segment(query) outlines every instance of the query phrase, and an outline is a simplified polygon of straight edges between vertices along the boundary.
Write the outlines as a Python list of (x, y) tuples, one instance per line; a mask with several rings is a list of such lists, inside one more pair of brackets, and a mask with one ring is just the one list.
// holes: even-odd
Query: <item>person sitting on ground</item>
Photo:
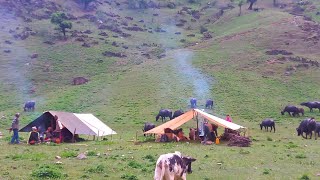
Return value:
[(40, 139), (38, 131), (37, 133), (37, 129), (36, 127), (32, 127), (32, 131), (30, 133), (28, 141), (28, 144), (33, 145), (37, 143), (39, 143)]
[(211, 124), (212, 129), (211, 130), (211, 138), (213, 142), (217, 139), (215, 138), (219, 136), (218, 135), (217, 128), (219, 127), (214, 124)]
[(48, 127), (47, 131), (45, 131), (45, 141), (51, 141), (51, 140), (53, 137), (53, 132), (51, 127)]

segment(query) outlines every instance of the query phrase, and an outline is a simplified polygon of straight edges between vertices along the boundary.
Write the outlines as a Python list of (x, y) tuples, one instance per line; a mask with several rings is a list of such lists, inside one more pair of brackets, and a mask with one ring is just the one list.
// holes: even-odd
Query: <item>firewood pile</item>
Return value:
[(228, 141), (228, 146), (232, 146), (245, 147), (249, 147), (251, 143), (251, 142), (250, 138), (243, 136), (241, 136), (239, 132), (230, 129), (226, 129), (224, 133), (223, 134), (220, 139), (224, 141)]

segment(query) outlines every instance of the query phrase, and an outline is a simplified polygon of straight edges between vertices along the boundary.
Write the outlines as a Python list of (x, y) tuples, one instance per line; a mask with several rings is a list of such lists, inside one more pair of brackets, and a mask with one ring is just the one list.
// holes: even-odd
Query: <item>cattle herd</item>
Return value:
[[(180, 152), (175, 152), (161, 155), (157, 161), (155, 171), (154, 178), (155, 180), (172, 179), (186, 179), (186, 173), (191, 173), (191, 162), (195, 161), (196, 159), (190, 157), (186, 157), (182, 156)], [(306, 139), (309, 137), (312, 138), (313, 131), (315, 135), (315, 140), (320, 134), (320, 122), (316, 122), (312, 116), (311, 118), (307, 118), (301, 121), (300, 125), (296, 128), (298, 136), (302, 135), (301, 136)], [(180, 109), (176, 111), (172, 114), (172, 111), (169, 109), (161, 109), (155, 118), (157, 122), (161, 116), (162, 122), (166, 120), (166, 116), (171, 120), (185, 113)], [(287, 105), (281, 112), (282, 116), (286, 113), (293, 117), (300, 116), (304, 116), (305, 113), (303, 108), (292, 105)], [(271, 132), (276, 132), (275, 123), (273, 119), (268, 118), (263, 120), (260, 124), (260, 129), (264, 129)], [(299, 105), (309, 107), (311, 113), (314, 109), (319, 109), (320, 113), (320, 102), (316, 101), (310, 102), (304, 102)], [(196, 140), (197, 134), (196, 129), (190, 127), (189, 140)], [(190, 108), (197, 108), (197, 98), (190, 98)], [(149, 122), (145, 124), (143, 131), (145, 132), (155, 127), (155, 125)], [(205, 108), (213, 108), (213, 101), (210, 99), (208, 99), (205, 104)], [(176, 132), (172, 134), (177, 134)]]
[[(197, 159), (186, 156), (182, 156), (181, 153), (176, 151), (175, 153), (170, 153), (161, 155), (158, 159), (156, 163), (154, 178), (155, 180), (172, 179), (186, 179), (186, 173), (191, 173), (191, 163)], [(312, 138), (313, 131), (315, 134), (315, 140), (320, 134), (320, 122), (316, 122), (316, 121), (313, 117), (304, 119), (296, 129), (299, 137), (300, 135), (307, 140), (308, 137)], [(166, 120), (166, 118), (173, 119), (185, 113), (180, 109), (173, 112), (169, 109), (161, 109), (156, 116), (156, 122), (161, 117), (162, 122)], [(280, 112), (283, 116), (286, 112), (291, 116), (304, 116), (304, 109), (293, 105), (288, 105)], [(270, 132), (275, 132), (275, 120), (268, 118), (263, 120), (260, 124), (260, 128), (269, 131), (270, 126)], [(172, 134), (182, 134), (183, 137), (189, 140), (195, 140), (197, 136), (197, 130), (193, 128), (190, 128), (189, 138), (183, 136), (182, 129), (176, 130)], [(310, 112), (313, 112), (313, 109), (318, 109), (320, 113), (320, 102), (316, 101), (310, 102), (304, 102), (299, 105), (309, 107)], [(27, 101), (24, 106), (24, 111), (34, 111), (36, 102), (34, 101)], [(144, 126), (142, 130), (145, 132), (156, 127), (153, 123), (147, 122)], [(190, 108), (197, 108), (197, 98), (190, 98)], [(208, 99), (205, 104), (205, 108), (213, 109), (213, 100)], [(168, 129), (172, 131), (171, 129), (167, 128)]]

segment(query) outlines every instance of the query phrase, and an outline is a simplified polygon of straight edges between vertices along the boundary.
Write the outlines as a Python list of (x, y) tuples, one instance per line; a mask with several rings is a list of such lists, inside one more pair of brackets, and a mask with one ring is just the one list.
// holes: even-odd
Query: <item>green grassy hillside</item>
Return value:
[[(308, 1), (313, 4), (300, 5), (313, 11), (303, 11), (302, 15), (312, 15), (313, 21), (308, 21), (303, 17), (290, 14), (292, 7), (297, 4), (292, 1), (282, 1), (287, 5), (283, 9), (272, 6), (272, 1), (258, 1), (254, 7), (264, 8), (259, 12), (247, 10), (248, 4), (243, 5), (243, 14), (238, 16), (239, 8), (234, 4), (235, 8), (227, 8), (229, 1), (203, 1), (191, 4), (186, 0), (173, 1), (177, 6), (172, 9), (167, 7), (168, 1), (158, 1), (161, 7), (153, 9), (128, 9), (127, 1), (114, 1), (100, 2), (95, 10), (83, 11), (80, 5), (73, 1), (47, 1), (58, 5), (57, 10), (65, 11), (78, 18), (71, 20), (73, 27), (67, 34), (66, 40), (56, 31), (48, 18), (38, 19), (30, 14), (44, 15), (54, 9), (47, 4), (43, 7), (15, 2), (9, 5), (0, 0), (0, 12), (3, 17), (0, 23), (0, 93), (0, 130), (3, 134), (1, 139), (0, 172), (0, 179), (42, 179), (46, 177), (64, 179), (152, 179), (157, 158), (160, 154), (178, 151), (198, 159), (193, 165), (193, 173), (188, 175), (188, 179), (298, 179), (302, 177), (317, 178), (319, 153), (318, 140), (308, 140), (296, 135), (295, 129), (303, 118), (314, 116), (319, 122), (320, 114), (317, 110), (311, 112), (305, 107), (305, 117), (291, 117), (279, 114), (284, 106), (290, 104), (297, 105), (305, 101), (320, 100), (320, 70), (315, 62), (320, 62), (319, 53), (319, 36), (316, 12), (319, 7), (318, 1)], [(231, 115), (235, 123), (248, 127), (248, 135), (253, 141), (249, 148), (228, 147), (226, 141), (219, 145), (204, 146), (199, 143), (155, 143), (152, 138), (144, 138), (141, 130), (144, 122), (150, 121), (158, 125), (162, 122), (155, 122), (155, 117), (160, 108), (164, 108), (190, 110), (189, 97), (198, 97), (199, 108), (203, 108), (206, 98), (212, 98), (215, 104), (214, 109), (206, 111), (223, 118), (227, 113)], [(118, 133), (104, 141), (93, 141), (91, 136), (88, 141), (72, 144), (30, 146), (26, 145), (7, 145), (11, 135), (7, 131), (14, 113), (21, 112), (21, 127), (25, 125), (47, 110), (63, 111), (81, 113), (89, 112), (95, 115)], [(261, 131), (258, 123), (265, 118), (275, 118), (277, 133)], [(24, 102), (31, 99), (37, 100), (36, 112), (22, 112)], [(90, 79), (87, 84), (76, 86), (72, 85), (72, 78), (82, 76)], [(25, 31), (28, 26), (35, 33), (24, 40), (17, 36)], [(267, 55), (270, 50), (284, 50), (292, 55)], [(108, 57), (101, 54), (107, 51), (123, 54), (127, 57)], [(104, 25), (120, 29), (122, 33), (107, 29), (99, 29), (99, 19)], [(79, 160), (74, 157), (83, 152), (87, 152), (89, 156), (87, 160)], [(183, 125), (186, 135), (188, 127), (195, 127), (195, 122), (191, 121)], [(129, 31), (125, 27), (141, 27), (143, 31)], [(212, 38), (205, 38), (200, 29), (208, 31)], [(56, 164), (55, 156), (61, 156), (61, 164)], [(82, 16), (87, 15), (97, 17), (93, 21)], [(223, 15), (218, 15), (221, 8), (225, 9)], [(19, 133), (25, 140), (28, 134)], [(84, 41), (91, 47), (82, 47)], [(100, 32), (104, 32), (109, 36), (100, 36)], [(29, 8), (34, 8), (31, 14), (27, 12)], [(25, 18), (30, 18), (32, 22), (25, 22)], [(30, 58), (34, 54), (38, 54), (38, 58)], [(223, 133), (223, 129), (219, 127), (219, 134)], [(198, 10), (201, 18), (196, 18)], [(157, 32), (160, 28), (166, 32)], [(44, 43), (49, 40), (52, 44)], [(123, 33), (132, 35), (127, 37)]]

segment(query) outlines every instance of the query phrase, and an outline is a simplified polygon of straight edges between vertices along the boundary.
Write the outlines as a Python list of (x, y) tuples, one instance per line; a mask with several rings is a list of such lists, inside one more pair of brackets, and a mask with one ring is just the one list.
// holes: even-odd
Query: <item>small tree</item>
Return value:
[(257, 0), (248, 0), (246, 1), (250, 3), (250, 4), (248, 9), (251, 10), (252, 10), (253, 5), (256, 1), (257, 3)]
[(51, 15), (51, 23), (58, 25), (58, 29), (63, 33), (64, 37), (66, 36), (65, 33), (66, 33), (66, 29), (71, 29), (72, 27), (72, 23), (66, 20), (67, 19), (67, 15), (66, 17), (65, 13), (61, 12), (56, 12)]

